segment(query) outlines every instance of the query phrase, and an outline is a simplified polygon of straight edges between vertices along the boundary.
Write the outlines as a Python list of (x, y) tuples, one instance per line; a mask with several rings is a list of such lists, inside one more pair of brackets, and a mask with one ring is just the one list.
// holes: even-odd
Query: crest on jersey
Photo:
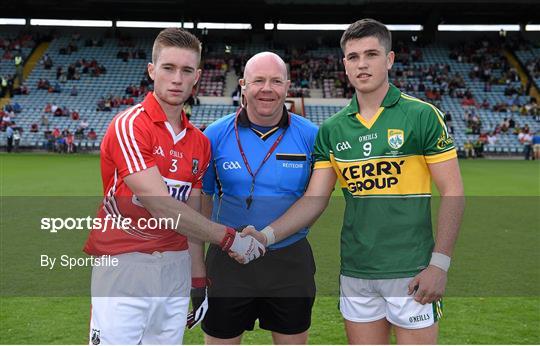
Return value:
[(404, 132), (403, 130), (395, 129), (388, 129), (388, 143), (391, 148), (395, 149), (399, 149), (404, 143)]
[(92, 329), (91, 337), (91, 341), (93, 345), (99, 345), (100, 343), (100, 330), (98, 329)]
[(196, 175), (198, 173), (199, 167), (199, 160), (197, 159), (193, 159), (192, 162), (192, 171), (193, 175)]

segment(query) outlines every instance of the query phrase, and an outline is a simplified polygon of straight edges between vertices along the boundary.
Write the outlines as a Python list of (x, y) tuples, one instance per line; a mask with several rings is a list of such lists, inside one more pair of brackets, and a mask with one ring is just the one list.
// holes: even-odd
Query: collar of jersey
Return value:
[[(400, 90), (392, 84), (390, 82), (389, 89), (386, 95), (381, 104), (381, 108), (386, 108), (394, 106), (399, 100), (401, 96)], [(346, 109), (347, 115), (356, 115), (359, 111), (358, 100), (355, 94)]]
[[(160, 105), (153, 94), (153, 92), (149, 92), (142, 103), (141, 103), (143, 107), (146, 112), (150, 117), (153, 122), (168, 122), (167, 117)], [(182, 109), (182, 127), (185, 129), (190, 129), (194, 127), (189, 121), (186, 116), (184, 111)]]
[[(251, 127), (251, 122), (248, 117), (246, 108), (242, 107), (239, 113), (238, 114), (238, 125), (244, 127)], [(289, 114), (285, 106), (283, 108), (283, 113), (281, 118), (277, 126), (281, 128), (285, 128), (289, 126)]]

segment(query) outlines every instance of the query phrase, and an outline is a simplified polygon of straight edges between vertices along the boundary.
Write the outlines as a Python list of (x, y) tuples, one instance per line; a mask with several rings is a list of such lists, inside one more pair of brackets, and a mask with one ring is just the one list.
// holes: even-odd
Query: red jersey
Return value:
[[(202, 188), (202, 178), (208, 166), (210, 158), (210, 144), (208, 139), (190, 123), (182, 111), (183, 130), (179, 134), (175, 134), (164, 112), (152, 93), (149, 93), (143, 102), (134, 106), (115, 116), (108, 128), (101, 144), (101, 172), (105, 197), (98, 211), (98, 217), (102, 222), (101, 228), (94, 228), (90, 233), (84, 248), (85, 252), (91, 255), (113, 255), (132, 252), (141, 252), (145, 253), (186, 250), (188, 246), (186, 237), (170, 229), (164, 228), (155, 229), (155, 224), (145, 222), (152, 217), (125, 183), (124, 178), (129, 175), (152, 167), (157, 166), (172, 197), (185, 203), (193, 188)], [(106, 220), (108, 214), (118, 218), (132, 220), (128, 227), (119, 227), (119, 224)], [(139, 225), (149, 225), (145, 229)]]

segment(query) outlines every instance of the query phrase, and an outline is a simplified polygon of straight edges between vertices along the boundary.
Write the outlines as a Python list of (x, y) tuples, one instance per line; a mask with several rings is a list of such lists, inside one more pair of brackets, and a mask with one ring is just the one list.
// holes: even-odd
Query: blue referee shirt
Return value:
[[(286, 108), (278, 125), (264, 134), (251, 124), (244, 109), (238, 115), (238, 133), (243, 150), (252, 172), (254, 175), (266, 155), (281, 133), (286, 132), (270, 157), (262, 167), (256, 176), (252, 202), (248, 210), (246, 200), (250, 194), (252, 178), (245, 166), (235, 133), (235, 124), (236, 114), (229, 114), (212, 123), (204, 132), (211, 142), (212, 156), (209, 167), (203, 179), (203, 191), (209, 195), (215, 194), (212, 219), (217, 222), (234, 228), (245, 225), (253, 225), (257, 230), (261, 230), (278, 218), (304, 193), (310, 178), (313, 161), (312, 153), (318, 127), (306, 119), (291, 112), (290, 120)], [(305, 228), (273, 245), (269, 249), (275, 249), (287, 246), (305, 237), (309, 228)]]

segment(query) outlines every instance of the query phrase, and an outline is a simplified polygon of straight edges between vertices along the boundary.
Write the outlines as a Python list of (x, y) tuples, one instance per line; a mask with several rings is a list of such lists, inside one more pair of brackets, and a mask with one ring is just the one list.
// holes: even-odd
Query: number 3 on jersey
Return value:
[(172, 159), (172, 163), (170, 169), (169, 167), (169, 172), (174, 173), (178, 170), (177, 163), (177, 159)]

